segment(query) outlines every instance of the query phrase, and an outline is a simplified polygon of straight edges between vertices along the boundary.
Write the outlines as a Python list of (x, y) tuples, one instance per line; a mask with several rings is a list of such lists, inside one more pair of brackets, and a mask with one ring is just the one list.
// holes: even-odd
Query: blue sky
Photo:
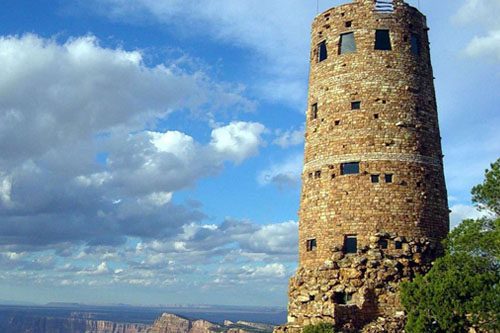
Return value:
[[(283, 0), (155, 0), (94, 0), (52, 1), (4, 0), (0, 5), (0, 283), (0, 299), (42, 302), (54, 301), (141, 304), (198, 303), (252, 305), (286, 305), (287, 280), (296, 268), (297, 221), (307, 86), (310, 24), (317, 11), (315, 1)], [(488, 164), (500, 156), (499, 114), (500, 58), (500, 0), (420, 0), (420, 8), (428, 17), (448, 188), (454, 225), (463, 218), (479, 216), (470, 203), (470, 188), (481, 181)], [(319, 0), (320, 11), (345, 2)]]

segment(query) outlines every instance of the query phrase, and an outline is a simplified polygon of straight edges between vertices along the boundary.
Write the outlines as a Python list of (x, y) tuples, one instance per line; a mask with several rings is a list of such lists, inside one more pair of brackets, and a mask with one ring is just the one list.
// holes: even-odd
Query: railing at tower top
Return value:
[(392, 13), (394, 10), (394, 1), (392, 0), (375, 0), (375, 12), (384, 13)]

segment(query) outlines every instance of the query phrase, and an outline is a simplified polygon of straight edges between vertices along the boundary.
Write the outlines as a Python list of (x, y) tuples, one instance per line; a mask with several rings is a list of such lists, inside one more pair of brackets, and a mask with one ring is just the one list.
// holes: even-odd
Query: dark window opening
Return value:
[(379, 119), (379, 114), (375, 114), (373, 115), (374, 119)]
[(335, 174), (331, 174), (331, 179), (335, 179), (336, 177), (336, 175)]
[(346, 254), (352, 254), (357, 252), (357, 237), (355, 236), (346, 236), (344, 242), (344, 250)]
[(346, 21), (345, 23), (345, 27), (348, 28), (350, 28), (352, 25), (352, 21)]
[(361, 109), (361, 101), (353, 101), (355, 102), (351, 102), (351, 110), (357, 110)]
[(341, 173), (342, 175), (355, 174), (359, 174), (359, 162), (351, 162), (347, 163), (342, 163), (341, 166)]
[(395, 249), (402, 249), (402, 245), (403, 245), (401, 241), (396, 241), (395, 244)]
[(313, 177), (313, 173), (309, 173), (308, 175), (309, 179), (312, 179)]
[(333, 299), (334, 303), (344, 305), (348, 304), (352, 302), (352, 294), (350, 294), (343, 292), (335, 292), (333, 295)]
[(318, 46), (318, 62), (321, 62), (327, 59), (327, 50), (326, 41), (322, 41)]
[(380, 248), (385, 249), (389, 248), (388, 247), (388, 241), (384, 239), (383, 239), (379, 241), (379, 244)]
[(315, 171), (314, 176), (315, 179), (317, 179), (321, 178), (321, 171), (317, 170), (319, 171)]
[(311, 110), (311, 118), (313, 119), (317, 119), (318, 115), (318, 105), (319, 104), (315, 103), (313, 105), (312, 103)]
[(349, 33), (341, 34), (340, 39), (339, 54), (343, 54), (354, 53), (356, 52), (356, 45), (353, 31)]
[(310, 239), (306, 241), (306, 248), (308, 252), (316, 250), (317, 246), (317, 244), (316, 239)]
[(393, 174), (385, 174), (385, 182), (388, 183), (392, 183), (393, 181)]
[(378, 175), (371, 175), (371, 182), (374, 183), (379, 183), (380, 181), (380, 176)]
[(334, 122), (335, 126), (339, 126), (340, 124), (340, 120), (337, 120)]
[(411, 45), (411, 49), (412, 53), (416, 55), (420, 55), (421, 50), (421, 46), (420, 37), (416, 34), (411, 34), (411, 39), (410, 41)]
[(390, 50), (392, 49), (391, 45), (390, 34), (389, 30), (376, 30), (375, 47), (376, 50)]

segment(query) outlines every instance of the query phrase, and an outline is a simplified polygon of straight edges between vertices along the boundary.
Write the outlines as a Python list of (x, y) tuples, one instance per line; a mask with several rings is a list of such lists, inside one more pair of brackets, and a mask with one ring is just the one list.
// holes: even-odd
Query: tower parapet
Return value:
[(328, 321), (358, 329), (380, 315), (391, 316), (400, 309), (397, 291), (399, 282), (410, 279), (417, 273), (425, 273), (439, 252), (439, 243), (449, 232), (449, 214), (443, 168), (443, 159), (426, 21), (425, 16), (401, 0), (359, 0), (332, 8), (316, 16), (312, 26), (309, 86), (305, 142), (305, 152), (299, 220), (299, 269), (290, 283), (289, 328), (298, 329), (306, 324)]

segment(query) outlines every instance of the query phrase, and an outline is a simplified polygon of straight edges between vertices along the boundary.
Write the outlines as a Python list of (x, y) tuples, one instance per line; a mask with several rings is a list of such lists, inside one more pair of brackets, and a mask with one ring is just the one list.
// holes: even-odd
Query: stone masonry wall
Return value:
[[(351, 3), (330, 9), (316, 16), (312, 26), (312, 42), (301, 200), (299, 215), (299, 267), (289, 286), (288, 324), (280, 328), (276, 332), (300, 332), (305, 325), (326, 321), (333, 323), (343, 332), (358, 332), (369, 327), (371, 332), (401, 331), (404, 320), (398, 295), (400, 282), (412, 279), (416, 273), (427, 273), (431, 263), (439, 254), (439, 243), (449, 232), (449, 214), (437, 111), (426, 19), (419, 11), (400, 0), (392, 1), (393, 6), (382, 12), (376, 10), (376, 0), (356, 0)], [(355, 44), (353, 52), (345, 53), (342, 42), (353, 36)], [(388, 35), (390, 41), (381, 48), (376, 47), (377, 35), (381, 41)], [(353, 162), (355, 168), (346, 174), (342, 167)]]
[[(313, 23), (311, 61), (305, 147), (305, 159), (299, 223), (299, 250), (301, 266), (314, 268), (329, 257), (331, 246), (343, 246), (345, 235), (355, 235), (360, 245), (367, 244), (369, 237), (377, 232), (390, 232), (406, 237), (425, 237), (439, 242), (448, 232), (449, 218), (446, 189), (443, 172), (441, 145), (425, 16), (412, 7), (398, 0), (394, 1), (394, 13), (374, 13), (374, 0), (359, 0), (319, 14)], [(392, 50), (374, 50), (376, 29), (389, 31)], [(353, 32), (357, 51), (347, 54), (339, 54), (341, 34)], [(359, 174), (341, 175), (341, 164), (347, 162), (359, 162)], [(327, 58), (319, 62), (318, 44), (326, 42)], [(412, 35), (418, 39), (419, 54), (412, 52)], [(308, 252), (307, 243), (311, 239), (316, 239), (316, 249)], [(360, 102), (360, 108), (352, 110), (351, 102)], [(379, 183), (372, 183), (372, 175), (379, 175)], [(385, 182), (385, 175), (392, 175), (392, 183)]]
[[(417, 274), (425, 274), (431, 266), (431, 261), (440, 251), (434, 242), (424, 238), (420, 239), (406, 239), (393, 235), (378, 233), (370, 237), (369, 245), (361, 247), (356, 254), (346, 254), (339, 248), (332, 250), (331, 255), (321, 266), (312, 269), (301, 267), (290, 281), (289, 289), (288, 324), (277, 329), (276, 333), (289, 332), (298, 332), (306, 325), (327, 322), (334, 324), (337, 329), (342, 332), (361, 332), (366, 325), (375, 321), (380, 317), (391, 318), (397, 316), (404, 319), (399, 298), (399, 286), (402, 281), (409, 281)], [(401, 249), (390, 248), (386, 249), (381, 248), (381, 241), (386, 241), (389, 245), (397, 242), (401, 245)]]

